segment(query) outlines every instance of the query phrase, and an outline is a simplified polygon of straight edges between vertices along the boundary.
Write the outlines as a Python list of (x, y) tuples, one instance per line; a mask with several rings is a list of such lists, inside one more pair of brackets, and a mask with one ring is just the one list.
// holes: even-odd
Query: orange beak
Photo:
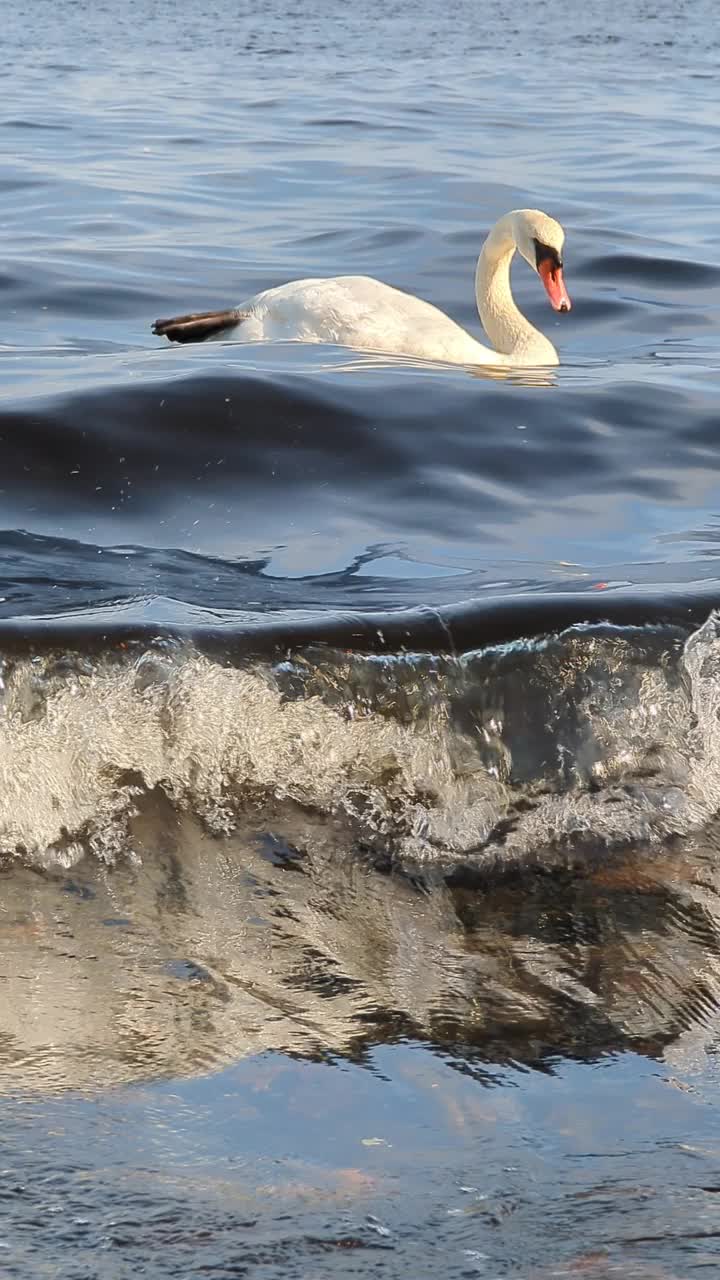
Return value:
[(551, 304), (554, 310), (568, 312), (571, 308), (571, 302), (564, 283), (562, 268), (553, 264), (552, 259), (544, 258), (538, 265), (538, 272), (546, 290)]

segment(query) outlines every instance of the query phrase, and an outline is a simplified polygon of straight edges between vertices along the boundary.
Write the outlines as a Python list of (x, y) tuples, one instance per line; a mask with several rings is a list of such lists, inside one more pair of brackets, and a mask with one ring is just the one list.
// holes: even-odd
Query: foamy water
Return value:
[[(671, 1280), (717, 1269), (718, 749), (718, 436), (717, 23), (708, 5), (630, 2), (586, 8), (375, 3), (335, 10), (320, 2), (161, 6), (31, 2), (4, 15), (0, 423), (0, 1091), (2, 1107), (0, 1270), (9, 1276), (218, 1277), (422, 1276)], [(522, 205), (543, 208), (564, 223), (571, 315), (556, 317), (524, 262), (512, 269), (518, 304), (560, 349), (553, 372), (467, 370), (297, 344), (170, 349), (149, 333), (156, 316), (222, 306), (298, 276), (367, 272), (430, 300), (477, 333), (471, 280), (482, 239), (498, 215)]]

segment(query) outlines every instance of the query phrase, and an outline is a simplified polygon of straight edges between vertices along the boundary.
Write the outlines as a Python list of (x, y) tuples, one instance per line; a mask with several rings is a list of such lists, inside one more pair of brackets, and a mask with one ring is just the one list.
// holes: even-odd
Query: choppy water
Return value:
[[(718, 730), (719, 298), (717, 27), (711, 5), (646, 0), (577, 8), (374, 3), (333, 11), (323, 4), (110, 5), (33, 1), (3, 17), (0, 200), (2, 339), (0, 346), (0, 849), (0, 1088), (3, 1097), (0, 1270), (11, 1277), (434, 1275), (683, 1279), (717, 1269), (720, 734)], [(523, 263), (513, 275), (518, 302), (559, 348), (563, 364), (550, 374), (452, 369), (321, 347), (216, 345), (172, 350), (149, 335), (155, 316), (234, 303), (261, 288), (303, 275), (369, 273), (430, 299), (474, 330), (473, 268), (484, 234), (500, 213), (523, 204), (543, 208), (564, 222), (571, 316), (555, 317)]]

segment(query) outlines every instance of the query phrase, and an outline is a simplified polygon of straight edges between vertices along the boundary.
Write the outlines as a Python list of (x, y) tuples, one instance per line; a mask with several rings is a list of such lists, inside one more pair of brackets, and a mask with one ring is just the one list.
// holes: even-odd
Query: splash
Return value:
[(366, 846), (403, 864), (483, 867), (570, 852), (588, 843), (601, 849), (633, 841), (655, 842), (696, 829), (720, 809), (720, 648), (717, 617), (689, 636), (670, 628), (576, 627), (557, 635), (453, 657), (404, 654), (378, 657), (311, 649), (282, 663), (237, 665), (212, 660), (183, 645), (161, 645), (91, 657), (77, 653), (4, 659), (0, 747), (0, 849), (45, 865), (70, 865), (88, 850), (105, 860), (133, 851), (129, 825), (142, 795), (161, 792), (177, 810), (199, 816), (211, 832), (228, 833), (249, 806), (286, 803), (345, 820)]

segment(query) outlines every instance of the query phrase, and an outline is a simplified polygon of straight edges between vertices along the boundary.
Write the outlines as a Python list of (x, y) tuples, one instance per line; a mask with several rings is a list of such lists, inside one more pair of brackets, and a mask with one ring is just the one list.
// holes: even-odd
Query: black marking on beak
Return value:
[(549, 260), (554, 270), (562, 268), (563, 264), (562, 259), (556, 249), (541, 242), (536, 238), (534, 238), (535, 251), (536, 257), (536, 268), (539, 268), (541, 262)]

